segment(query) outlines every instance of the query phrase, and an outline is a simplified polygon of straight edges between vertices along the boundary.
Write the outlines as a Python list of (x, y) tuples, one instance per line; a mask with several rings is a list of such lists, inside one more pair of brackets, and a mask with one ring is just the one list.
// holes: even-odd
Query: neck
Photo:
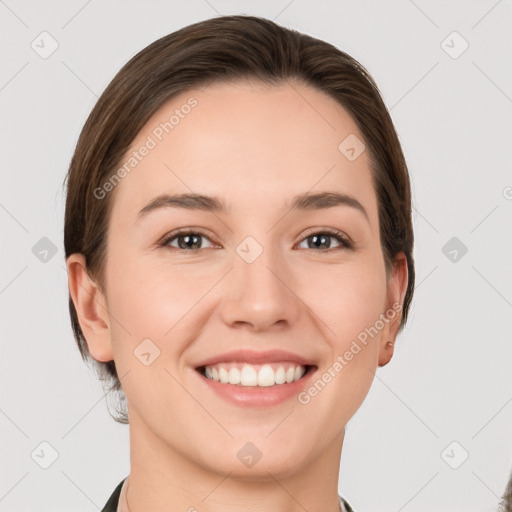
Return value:
[(131, 469), (128, 481), (127, 500), (130, 512), (181, 510), (189, 512), (205, 511), (212, 512), (232, 512), (244, 509), (255, 512), (272, 510), (276, 512), (298, 512), (320, 510), (324, 512), (339, 512), (338, 484), (339, 468), (344, 431), (320, 454), (297, 469), (260, 467), (251, 476), (236, 474), (236, 467), (223, 473), (193, 460), (178, 447), (171, 446), (152, 432), (135, 414), (130, 419), (130, 453)]

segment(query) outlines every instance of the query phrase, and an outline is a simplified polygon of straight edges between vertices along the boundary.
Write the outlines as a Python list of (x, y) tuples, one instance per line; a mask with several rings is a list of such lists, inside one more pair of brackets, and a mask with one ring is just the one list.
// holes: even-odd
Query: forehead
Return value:
[(297, 83), (284, 83), (277, 86), (268, 86), (258, 83), (215, 83), (206, 87), (184, 91), (165, 103), (151, 118), (137, 135), (121, 163), (127, 171), (116, 188), (112, 215), (135, 216), (151, 199), (163, 193), (195, 193), (222, 197), (232, 209), (260, 212), (262, 205), (281, 207), (289, 197), (308, 191), (333, 190), (357, 196), (371, 215), (376, 215), (367, 150), (352, 162), (339, 147), (346, 140), (364, 140), (353, 118), (336, 100), (313, 87)]

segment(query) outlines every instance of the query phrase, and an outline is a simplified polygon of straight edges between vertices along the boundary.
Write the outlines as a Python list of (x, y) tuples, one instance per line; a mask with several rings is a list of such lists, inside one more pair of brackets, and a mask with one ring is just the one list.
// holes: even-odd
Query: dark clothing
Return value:
[(115, 489), (114, 491), (107, 502), (102, 510), (102, 512), (116, 512), (117, 510), (121, 489), (125, 479), (123, 479)]

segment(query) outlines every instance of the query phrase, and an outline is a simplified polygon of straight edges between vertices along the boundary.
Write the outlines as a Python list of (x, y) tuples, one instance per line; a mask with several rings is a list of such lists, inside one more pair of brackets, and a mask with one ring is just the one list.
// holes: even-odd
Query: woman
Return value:
[(65, 240), (73, 331), (82, 354), (126, 401), (126, 408), (116, 420), (130, 425), (130, 474), (116, 488), (103, 511), (224, 510), (302, 510), (332, 512), (353, 510), (338, 494), (338, 478), (345, 426), (365, 399), (377, 368), (390, 362), (396, 337), (406, 320), (414, 285), (413, 239), (409, 175), (397, 135), (374, 81), (357, 61), (329, 44), (255, 16), (225, 16), (193, 24), (154, 42), (130, 60), (114, 78), (96, 104), (81, 133), (67, 176)]

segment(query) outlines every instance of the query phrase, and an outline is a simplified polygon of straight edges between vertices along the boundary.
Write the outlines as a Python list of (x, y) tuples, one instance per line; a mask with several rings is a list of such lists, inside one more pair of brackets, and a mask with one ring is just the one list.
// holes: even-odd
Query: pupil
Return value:
[[(315, 235), (312, 237), (314, 241), (313, 243), (315, 247), (319, 247), (319, 245), (326, 245), (328, 249), (330, 247), (330, 243), (328, 243), (327, 244), (326, 239), (330, 237), (330, 235)], [(317, 241), (320, 241), (320, 243), (317, 243)]]
[[(184, 236), (180, 237), (181, 240), (185, 240), (184, 244), (179, 244), (181, 249), (182, 248), (190, 248), (194, 245), (200, 245), (198, 246), (202, 245), (196, 241), (200, 238), (196, 235), (182, 235)], [(188, 243), (191, 242), (192, 240), (192, 243)], [(199, 248), (201, 247), (196, 247)]]

